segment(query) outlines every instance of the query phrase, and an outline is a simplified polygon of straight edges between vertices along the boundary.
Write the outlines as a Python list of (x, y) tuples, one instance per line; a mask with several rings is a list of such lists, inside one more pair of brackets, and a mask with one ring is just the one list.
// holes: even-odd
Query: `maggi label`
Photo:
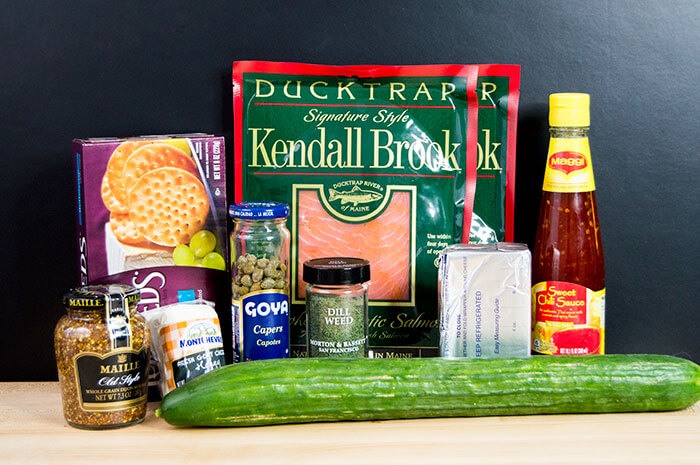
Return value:
[(568, 174), (574, 171), (583, 169), (587, 167), (587, 162), (585, 157), (583, 154), (575, 152), (559, 152), (549, 156), (549, 165), (552, 169), (561, 171), (566, 174)]
[(554, 138), (550, 140), (550, 144), (543, 186), (543, 191), (568, 193), (577, 192), (589, 192), (595, 190), (595, 186), (588, 139), (582, 138)]

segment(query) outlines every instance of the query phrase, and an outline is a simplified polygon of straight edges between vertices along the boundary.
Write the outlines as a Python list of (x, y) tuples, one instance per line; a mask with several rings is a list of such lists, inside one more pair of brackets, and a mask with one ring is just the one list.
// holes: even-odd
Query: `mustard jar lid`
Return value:
[(66, 292), (63, 297), (63, 305), (67, 308), (81, 310), (104, 310), (111, 298), (121, 298), (130, 306), (137, 303), (140, 298), (140, 291), (132, 286), (121, 284), (108, 284), (104, 285), (91, 285), (83, 286), (71, 289)]

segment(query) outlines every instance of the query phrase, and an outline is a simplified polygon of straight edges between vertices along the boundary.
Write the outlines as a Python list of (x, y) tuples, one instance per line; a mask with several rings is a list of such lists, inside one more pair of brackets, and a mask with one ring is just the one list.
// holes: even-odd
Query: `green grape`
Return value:
[(202, 265), (205, 267), (220, 270), (226, 270), (226, 265), (224, 259), (219, 253), (215, 252), (210, 252), (202, 258)]
[(173, 259), (176, 265), (181, 266), (190, 266), (194, 265), (195, 257), (190, 248), (185, 244), (178, 244), (173, 251)]
[(196, 258), (202, 258), (206, 255), (214, 250), (216, 246), (216, 238), (213, 233), (207, 230), (201, 230), (193, 235), (190, 241), (190, 247)]

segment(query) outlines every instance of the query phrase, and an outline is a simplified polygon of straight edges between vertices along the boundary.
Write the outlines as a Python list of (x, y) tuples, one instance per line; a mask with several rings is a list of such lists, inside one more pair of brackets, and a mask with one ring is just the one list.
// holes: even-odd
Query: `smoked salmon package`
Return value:
[(275, 62), (245, 61), (233, 63), (234, 137), (234, 201), (272, 200), (290, 204), (288, 227), (291, 232), (290, 289), (290, 337), (292, 356), (305, 356), (305, 283), (302, 278), (303, 263), (310, 259), (328, 257), (357, 257), (370, 261), (368, 337), (371, 354), (375, 357), (437, 356), (438, 350), (437, 264), (441, 250), (452, 243), (512, 240), (514, 154), (520, 67), (507, 65), (334, 66)]
[(478, 114), (477, 173), (477, 183), (470, 239), (471, 243), (514, 242), (514, 208), (515, 186), (517, 119), (518, 112), (520, 79), (520, 67), (516, 65), (491, 65), (480, 65), (477, 86)]

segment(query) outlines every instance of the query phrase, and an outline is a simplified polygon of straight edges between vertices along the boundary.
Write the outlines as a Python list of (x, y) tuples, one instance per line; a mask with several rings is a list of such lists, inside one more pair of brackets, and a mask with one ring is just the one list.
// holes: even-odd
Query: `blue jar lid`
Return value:
[(289, 214), (289, 207), (286, 203), (269, 201), (251, 201), (229, 205), (229, 217), (236, 219), (249, 219), (258, 220), (282, 218), (286, 218)]

